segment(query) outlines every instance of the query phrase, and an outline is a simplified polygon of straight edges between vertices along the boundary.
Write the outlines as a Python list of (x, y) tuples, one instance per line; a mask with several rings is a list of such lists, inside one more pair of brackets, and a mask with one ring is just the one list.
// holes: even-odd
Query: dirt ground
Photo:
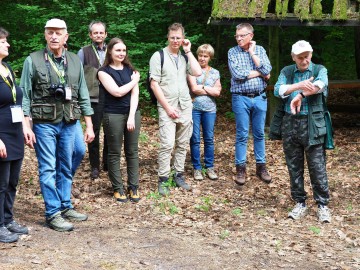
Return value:
[(294, 205), (290, 197), (288, 174), (280, 142), (266, 140), (268, 168), (274, 180), (269, 186), (255, 178), (255, 165), (250, 140), (248, 154), (248, 180), (241, 189), (233, 183), (235, 172), (233, 163), (234, 151), (234, 121), (219, 115), (216, 127), (216, 168), (220, 180), (195, 182), (191, 177), (192, 170), (189, 158), (186, 167), (186, 175), (193, 188), (190, 193), (173, 187), (170, 197), (160, 198), (156, 192), (157, 187), (156, 164), (158, 140), (157, 135), (157, 124), (154, 119), (143, 117), (140, 141), (140, 158), (141, 172), (140, 189), (142, 200), (137, 204), (129, 203), (123, 204), (113, 201), (111, 185), (105, 172), (101, 172), (101, 177), (93, 182), (89, 177), (90, 172), (88, 157), (85, 158), (74, 180), (73, 203), (78, 210), (89, 214), (89, 221), (75, 224), (75, 231), (60, 233), (46, 227), (43, 215), (44, 207), (38, 183), (37, 162), (34, 151), (27, 149), (15, 207), (16, 218), (19, 222), (28, 226), (31, 233), (13, 244), (0, 244), (0, 269), (159, 269), (334, 269), (351, 270), (360, 269), (360, 141), (360, 113), (349, 117), (339, 114), (333, 114), (336, 137), (336, 150), (327, 151), (328, 161), (327, 165), (331, 195), (332, 224), (319, 224), (316, 215), (316, 206), (312, 197), (308, 174), (306, 176), (306, 188), (309, 193), (308, 205), (311, 211), (302, 221), (293, 221), (286, 218), (289, 210)]

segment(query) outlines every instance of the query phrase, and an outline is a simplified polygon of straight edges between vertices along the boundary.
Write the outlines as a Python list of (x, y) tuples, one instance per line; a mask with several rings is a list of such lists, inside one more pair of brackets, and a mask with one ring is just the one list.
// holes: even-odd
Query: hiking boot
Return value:
[(212, 180), (217, 180), (218, 178), (217, 174), (215, 173), (214, 168), (207, 168), (206, 171), (206, 173), (209, 179)]
[(128, 200), (127, 196), (125, 195), (123, 191), (117, 192), (118, 191), (114, 192), (114, 197), (116, 200), (116, 201), (124, 203), (126, 203)]
[(330, 209), (325, 205), (321, 205), (319, 204), (318, 206), (317, 215), (319, 219), (320, 222), (325, 223), (330, 223), (331, 221), (331, 216)]
[(182, 188), (188, 191), (189, 190), (192, 188), (185, 182), (185, 178), (182, 172), (179, 172), (178, 174), (177, 172), (174, 178), (174, 180), (177, 186)]
[(14, 220), (9, 223), (4, 226), (10, 231), (10, 232), (18, 234), (28, 234), (28, 228), (26, 226), (22, 226), (15, 221)]
[(0, 226), (0, 242), (6, 243), (10, 243), (15, 242), (19, 239), (19, 235), (10, 231), (4, 226)]
[(130, 202), (131, 201), (136, 203), (140, 201), (140, 197), (138, 191), (136, 187), (129, 187), (128, 189)]
[(235, 183), (239, 185), (244, 185), (246, 180), (246, 165), (236, 165), (236, 174)]
[(168, 177), (159, 177), (158, 186), (158, 191), (160, 195), (164, 196), (168, 196), (170, 194), (170, 190), (168, 186), (167, 185)]
[(91, 179), (94, 180), (98, 178), (99, 176), (99, 169), (97, 168), (93, 168), (90, 175)]
[(196, 170), (195, 168), (194, 173), (194, 180), (198, 181), (202, 181), (204, 179), (202, 173), (202, 171), (200, 170)]
[(86, 221), (88, 218), (89, 217), (85, 214), (80, 213), (73, 209), (74, 208), (69, 208), (64, 210), (63, 209), (62, 214), (61, 212), (63, 218), (73, 221)]
[(259, 179), (268, 184), (270, 183), (272, 179), (268, 172), (266, 168), (266, 164), (264, 163), (257, 163), (256, 166), (256, 175), (257, 175)]
[(73, 230), (73, 225), (65, 220), (64, 219), (62, 216), (60, 211), (58, 212), (52, 216), (46, 219), (46, 222), (47, 224), (50, 228), (60, 232), (69, 231)]
[(291, 212), (288, 213), (288, 218), (293, 218), (291, 219), (297, 220), (303, 217), (307, 214), (307, 208), (305, 204), (306, 203), (297, 203), (294, 208), (293, 208)]

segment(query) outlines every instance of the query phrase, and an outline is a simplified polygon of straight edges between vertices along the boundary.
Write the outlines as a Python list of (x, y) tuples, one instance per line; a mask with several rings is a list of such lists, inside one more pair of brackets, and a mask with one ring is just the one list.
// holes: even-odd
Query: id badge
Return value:
[(72, 94), (71, 87), (67, 86), (65, 88), (65, 100), (71, 100), (72, 96)]
[(11, 108), (12, 122), (15, 123), (22, 122), (23, 118), (23, 116), (22, 107), (19, 105), (15, 105), (10, 107)]

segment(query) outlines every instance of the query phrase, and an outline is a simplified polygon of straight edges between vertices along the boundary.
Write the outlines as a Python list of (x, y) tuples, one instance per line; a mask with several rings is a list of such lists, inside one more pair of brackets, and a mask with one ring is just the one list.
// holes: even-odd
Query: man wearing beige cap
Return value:
[(71, 202), (72, 172), (72, 156), (74, 145), (74, 137), (76, 126), (76, 121), (84, 114), (86, 128), (84, 136), (85, 142), (89, 143), (94, 139), (94, 135), (91, 118), (93, 111), (90, 105), (90, 101), (81, 62), (77, 55), (65, 50), (64, 45), (68, 38), (66, 23), (59, 19), (50, 19), (45, 26), (45, 38), (47, 42), (46, 48), (32, 53), (25, 59), (20, 85), (24, 93), (23, 108), (26, 122), (29, 126), (30, 115), (33, 121), (33, 130), (37, 139), (34, 145), (38, 162), (40, 185), (45, 204), (45, 210), (46, 222), (50, 228), (59, 231), (69, 231), (73, 229), (73, 225), (66, 220), (83, 221), (87, 219), (87, 215), (75, 211)]
[(329, 192), (325, 158), (324, 139), (326, 133), (323, 102), (328, 95), (328, 81), (327, 70), (324, 66), (315, 64), (311, 61), (313, 49), (307, 41), (301, 40), (292, 45), (291, 57), (295, 63), (282, 69), (275, 87), (274, 95), (284, 100), (284, 108), (285, 114), (282, 120), (282, 124), (275, 121), (271, 122), (271, 131), (277, 127), (281, 127), (281, 131), (276, 132), (282, 136), (284, 153), (290, 176), (291, 190), (291, 195), (296, 204), (292, 211), (288, 213), (288, 217), (296, 220), (305, 216), (307, 212), (307, 207), (305, 203), (307, 195), (304, 189), (304, 160), (306, 156), (311, 183), (313, 191), (313, 196), (318, 206), (317, 214), (320, 222), (331, 222), (331, 216), (330, 211), (327, 206), (329, 199)]

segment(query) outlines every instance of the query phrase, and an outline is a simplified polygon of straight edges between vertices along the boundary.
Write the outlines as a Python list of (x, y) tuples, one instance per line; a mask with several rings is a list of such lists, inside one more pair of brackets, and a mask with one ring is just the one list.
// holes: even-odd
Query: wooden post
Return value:
[[(274, 85), (276, 82), (280, 72), (279, 61), (279, 54), (280, 56), (279, 49), (279, 27), (275, 26), (270, 26), (268, 27), (269, 31), (269, 56), (270, 62), (272, 66), (271, 76), (269, 84)], [(267, 120), (267, 124), (270, 124), (270, 122), (275, 111), (279, 103), (279, 99), (273, 95), (273, 90), (271, 90), (267, 93), (268, 95), (268, 101)]]

